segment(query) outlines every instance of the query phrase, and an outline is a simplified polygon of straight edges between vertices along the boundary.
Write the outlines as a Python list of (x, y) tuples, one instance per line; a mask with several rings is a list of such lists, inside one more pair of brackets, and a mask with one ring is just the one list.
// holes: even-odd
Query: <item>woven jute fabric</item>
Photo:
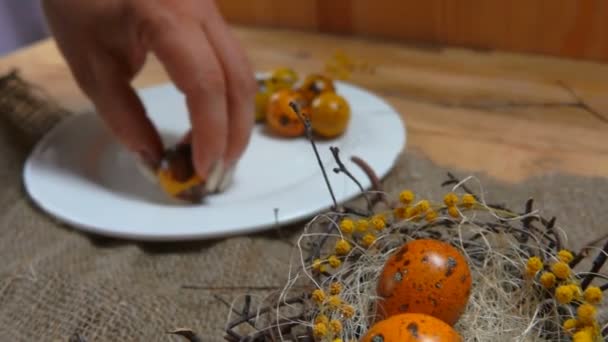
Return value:
[[(37, 208), (28, 198), (22, 186), (22, 171), (23, 163), (34, 143), (61, 118), (74, 114), (62, 110), (38, 88), (25, 82), (15, 73), (0, 78), (0, 341), (66, 341), (76, 333), (88, 341), (156, 341), (179, 340), (165, 332), (180, 327), (188, 327), (199, 333), (205, 341), (221, 341), (229, 309), (220, 299), (231, 301), (248, 292), (260, 298), (284, 285), (294, 242), (302, 230), (304, 222), (264, 233), (216, 240), (175, 243), (141, 243), (117, 240), (86, 234), (57, 222)], [(576, 248), (608, 230), (608, 180), (599, 178), (584, 178), (550, 173), (515, 185), (502, 184), (479, 174), (488, 199), (518, 208), (530, 197), (534, 197), (538, 208), (544, 210), (546, 216), (556, 216), (569, 235), (568, 245)], [(411, 150), (401, 156), (393, 170), (383, 181), (386, 190), (394, 194), (406, 186), (425, 196), (439, 196), (444, 190), (439, 185), (446, 177), (446, 169), (438, 167)], [(469, 173), (451, 170), (462, 177)]]

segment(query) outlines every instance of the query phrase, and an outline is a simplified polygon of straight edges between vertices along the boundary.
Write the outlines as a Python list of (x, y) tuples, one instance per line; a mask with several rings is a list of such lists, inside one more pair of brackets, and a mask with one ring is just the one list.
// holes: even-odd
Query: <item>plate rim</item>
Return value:
[[(50, 202), (41, 200), (32, 190), (32, 174), (35, 157), (41, 154), (43, 149), (53, 138), (74, 121), (80, 119), (86, 115), (97, 115), (93, 113), (77, 113), (60, 120), (37, 141), (23, 165), (22, 180), (29, 199), (51, 219), (69, 226), (68, 228), (82, 231), (97, 236), (102, 236), (132, 241), (169, 242), (208, 240), (262, 232), (275, 228), (282, 229), (291, 224), (308, 220), (328, 210), (331, 206), (324, 206), (311, 210), (307, 210), (305, 214), (291, 214), (287, 218), (278, 220), (279, 224), (273, 223), (252, 225), (235, 229), (230, 229), (206, 231), (204, 229), (195, 233), (184, 233), (174, 234), (170, 231), (161, 234), (153, 233), (145, 233), (134, 232), (130, 229), (117, 229), (117, 227), (108, 227), (101, 225), (94, 225), (64, 215), (61, 210), (56, 210)], [(408, 138), (408, 126), (403, 114), (398, 112), (394, 107), (383, 98), (374, 92), (353, 84), (342, 81), (335, 81), (369, 94), (384, 104), (392, 111), (391, 115), (396, 115), (402, 125), (400, 137), (402, 141), (399, 151), (392, 159), (389, 166), (383, 173), (378, 175), (382, 179), (394, 169), (397, 161), (407, 148)], [(170, 86), (171, 82), (165, 82), (137, 89), (138, 95), (148, 90)], [(361, 193), (355, 192), (340, 198), (339, 202), (344, 203), (358, 197)]]

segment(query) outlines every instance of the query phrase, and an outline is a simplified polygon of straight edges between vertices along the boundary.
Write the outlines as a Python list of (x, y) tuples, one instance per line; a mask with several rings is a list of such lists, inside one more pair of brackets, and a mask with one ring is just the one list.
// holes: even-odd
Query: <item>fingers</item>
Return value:
[[(143, 105), (130, 84), (130, 79), (143, 63), (144, 53), (133, 46), (131, 30), (120, 24), (128, 22), (122, 15), (115, 15), (122, 12), (119, 2), (87, 2), (69, 1), (69, 7), (79, 14), (78, 16), (65, 16), (66, 1), (44, 1), (43, 5), (49, 24), (60, 50), (65, 58), (78, 85), (94, 104), (98, 112), (112, 132), (128, 149), (138, 154), (149, 167), (156, 167), (162, 155), (162, 144), (160, 138), (153, 125), (146, 115)], [(120, 31), (121, 35), (113, 34)], [(106, 44), (109, 40), (113, 44)]]
[(156, 17), (143, 24), (143, 38), (148, 47), (155, 53), (164, 66), (177, 88), (184, 93), (189, 111), (192, 128), (192, 140), (195, 169), (201, 178), (206, 179), (208, 183), (218, 183), (223, 171), (228, 132), (228, 121), (226, 97), (226, 84), (224, 75), (221, 65), (204, 33), (194, 21), (185, 20), (179, 23), (176, 18), (170, 17)]
[(226, 162), (231, 166), (242, 155), (248, 144), (254, 122), (254, 98), (257, 87), (256, 81), (246, 55), (229, 29), (213, 2), (211, 2), (208, 14), (203, 21), (203, 28), (219, 59), (226, 78), (229, 123), (228, 128), (228, 143), (225, 156)]
[(91, 69), (83, 73), (91, 76), (81, 82), (83, 89), (90, 97), (99, 113), (116, 137), (130, 150), (134, 152), (150, 167), (156, 169), (162, 157), (163, 149), (162, 141), (153, 124), (146, 115), (144, 106), (125, 76), (125, 72), (118, 62), (100, 52), (91, 58), (89, 65)]

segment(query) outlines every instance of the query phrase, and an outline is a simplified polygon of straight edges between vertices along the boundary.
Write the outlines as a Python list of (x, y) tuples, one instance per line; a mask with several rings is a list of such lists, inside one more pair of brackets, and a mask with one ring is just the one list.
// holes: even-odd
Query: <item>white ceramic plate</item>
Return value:
[[(54, 127), (38, 144), (26, 162), (24, 170), (25, 187), (32, 198), (43, 210), (62, 221), (82, 230), (102, 235), (139, 240), (180, 240), (209, 238), (257, 231), (308, 218), (330, 207), (332, 202), (310, 144), (305, 138), (289, 140), (267, 136), (260, 125), (255, 128), (250, 144), (236, 171), (234, 182), (226, 192), (208, 197), (205, 204), (188, 205), (170, 200), (151, 182), (140, 173), (133, 157), (112, 138), (95, 114), (73, 116)], [(381, 178), (389, 171), (405, 144), (405, 127), (398, 113), (385, 102), (367, 91), (338, 81), (336, 90), (345, 97), (351, 106), (352, 116), (347, 133), (338, 139), (316, 142), (338, 201), (342, 202), (356, 196), (359, 192), (356, 186), (343, 175), (332, 172), (335, 165), (328, 146), (339, 146), (343, 161), (366, 188), (370, 186), (368, 179), (350, 160), (351, 155), (360, 157), (370, 163)], [(181, 94), (170, 84), (142, 89), (140, 94), (149, 115), (161, 132), (166, 144), (173, 144), (189, 127), (186, 108)], [(279, 213), (275, 219), (275, 207)]]

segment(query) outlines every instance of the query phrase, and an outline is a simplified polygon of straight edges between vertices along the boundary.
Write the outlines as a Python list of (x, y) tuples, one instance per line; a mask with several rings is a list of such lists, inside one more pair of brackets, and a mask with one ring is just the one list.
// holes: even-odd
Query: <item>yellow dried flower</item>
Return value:
[(321, 269), (322, 265), (322, 260), (320, 259), (315, 259), (314, 261), (313, 259), (312, 268), (313, 270), (318, 271)]
[(533, 276), (539, 271), (543, 268), (543, 264), (542, 260), (538, 257), (536, 256), (532, 256), (534, 257), (530, 257), (527, 261), (526, 269), (526, 273), (531, 276)]
[(320, 273), (324, 273), (328, 270), (327, 269), (326, 265), (321, 265), (320, 269), (319, 267), (319, 271)]
[(376, 237), (372, 234), (367, 234), (362, 238), (361, 243), (361, 245), (366, 248), (370, 247), (376, 240)]
[(444, 202), (446, 206), (451, 207), (456, 206), (458, 202), (458, 197), (455, 193), (451, 192), (449, 193), (447, 193), (444, 197)]
[(326, 296), (324, 291), (321, 289), (317, 289), (312, 292), (312, 296), (311, 297), (314, 302), (318, 304), (322, 304), (325, 300)]
[(594, 342), (594, 338), (593, 333), (591, 330), (587, 329), (583, 329), (576, 332), (573, 336), (572, 341), (575, 342)]
[(335, 338), (332, 342), (343, 342), (343, 339), (339, 338)]
[(431, 210), (427, 212), (425, 217), (426, 221), (431, 222), (435, 221), (438, 217), (438, 213), (436, 211), (432, 210)]
[(350, 219), (343, 219), (340, 223), (340, 230), (345, 234), (351, 234), (353, 231), (355, 226), (354, 222)]
[(553, 264), (551, 269), (558, 279), (562, 279), (562, 280), (566, 279), (570, 276), (571, 270), (568, 264), (560, 261)]
[(386, 222), (383, 216), (379, 215), (375, 215), (372, 219), (371, 221), (373, 228), (379, 231), (384, 229), (386, 226)]
[(325, 315), (323, 314), (316, 315), (314, 323), (317, 324), (321, 323), (326, 324), (330, 323), (329, 322), (329, 318)]
[(543, 287), (547, 289), (553, 288), (554, 287), (556, 282), (556, 278), (554, 274), (550, 272), (545, 272), (541, 275), (540, 280), (540, 282)]
[(331, 332), (333, 332), (335, 334), (339, 334), (342, 330), (342, 324), (339, 320), (335, 319), (334, 319), (330, 321), (329, 325)]
[(406, 212), (407, 208), (402, 206), (401, 206), (394, 208), (393, 213), (394, 217), (398, 219), (405, 219), (406, 217)]
[(466, 208), (471, 208), (475, 205), (476, 201), (475, 197), (471, 194), (467, 194), (469, 193), (462, 195), (462, 205)]
[(582, 324), (586, 326), (592, 326), (595, 322), (597, 311), (596, 307), (590, 304), (585, 303), (580, 305), (577, 310), (577, 315), (578, 321)]
[(418, 208), (416, 207), (410, 207), (406, 208), (406, 217), (407, 219), (411, 219), (418, 215)]
[(365, 232), (368, 230), (369, 226), (369, 220), (365, 219), (361, 219), (357, 221), (356, 227), (357, 231), (361, 232)]
[(574, 298), (574, 294), (572, 290), (569, 286), (565, 285), (560, 285), (555, 291), (555, 297), (559, 304), (566, 304), (570, 303), (573, 299)]
[(330, 309), (339, 309), (341, 304), (342, 304), (342, 301), (340, 297), (336, 295), (334, 295), (329, 297), (327, 303)]
[(355, 309), (350, 305), (345, 304), (340, 308), (342, 315), (346, 318), (351, 318), (353, 317), (355, 313)]
[(457, 208), (458, 207), (453, 206), (449, 206), (451, 207), (448, 207), (448, 213), (451, 217), (456, 218), (460, 218), (460, 213)]
[(563, 249), (558, 252), (557, 256), (559, 260), (566, 263), (570, 263), (574, 258), (573, 254), (570, 251)]
[(341, 284), (338, 282), (334, 282), (330, 284), (330, 294), (333, 295), (339, 295), (342, 290), (342, 284)]
[(602, 291), (599, 287), (595, 286), (589, 286), (584, 292), (584, 297), (585, 301), (591, 304), (597, 305), (598, 304), (602, 301), (603, 297), (603, 295)]
[(575, 300), (581, 300), (582, 298), (582, 294), (583, 294), (582, 290), (580, 286), (576, 284), (570, 284), (566, 285), (569, 286), (572, 290), (574, 297)]
[(336, 256), (335, 255), (331, 255), (328, 259), (328, 261), (329, 265), (333, 268), (338, 268), (341, 264), (342, 263), (340, 259)]
[(568, 332), (573, 332), (576, 327), (578, 323), (576, 319), (572, 318), (565, 320), (563, 324), (563, 329)]
[(417, 207), (419, 208), (419, 212), (422, 213), (426, 213), (430, 208), (430, 204), (428, 200), (422, 200), (418, 202)]
[(323, 323), (318, 323), (314, 325), (313, 329), (313, 333), (316, 337), (320, 337), (321, 338), (327, 336), (328, 332), (328, 328), (327, 324)]
[(349, 253), (351, 249), (351, 246), (349, 242), (343, 239), (341, 239), (337, 241), (335, 247), (336, 254), (341, 255), (345, 255)]
[(414, 193), (410, 190), (405, 190), (400, 193), (399, 198), (400, 202), (404, 203), (404, 204), (408, 205), (413, 202), (413, 201), (415, 197)]

